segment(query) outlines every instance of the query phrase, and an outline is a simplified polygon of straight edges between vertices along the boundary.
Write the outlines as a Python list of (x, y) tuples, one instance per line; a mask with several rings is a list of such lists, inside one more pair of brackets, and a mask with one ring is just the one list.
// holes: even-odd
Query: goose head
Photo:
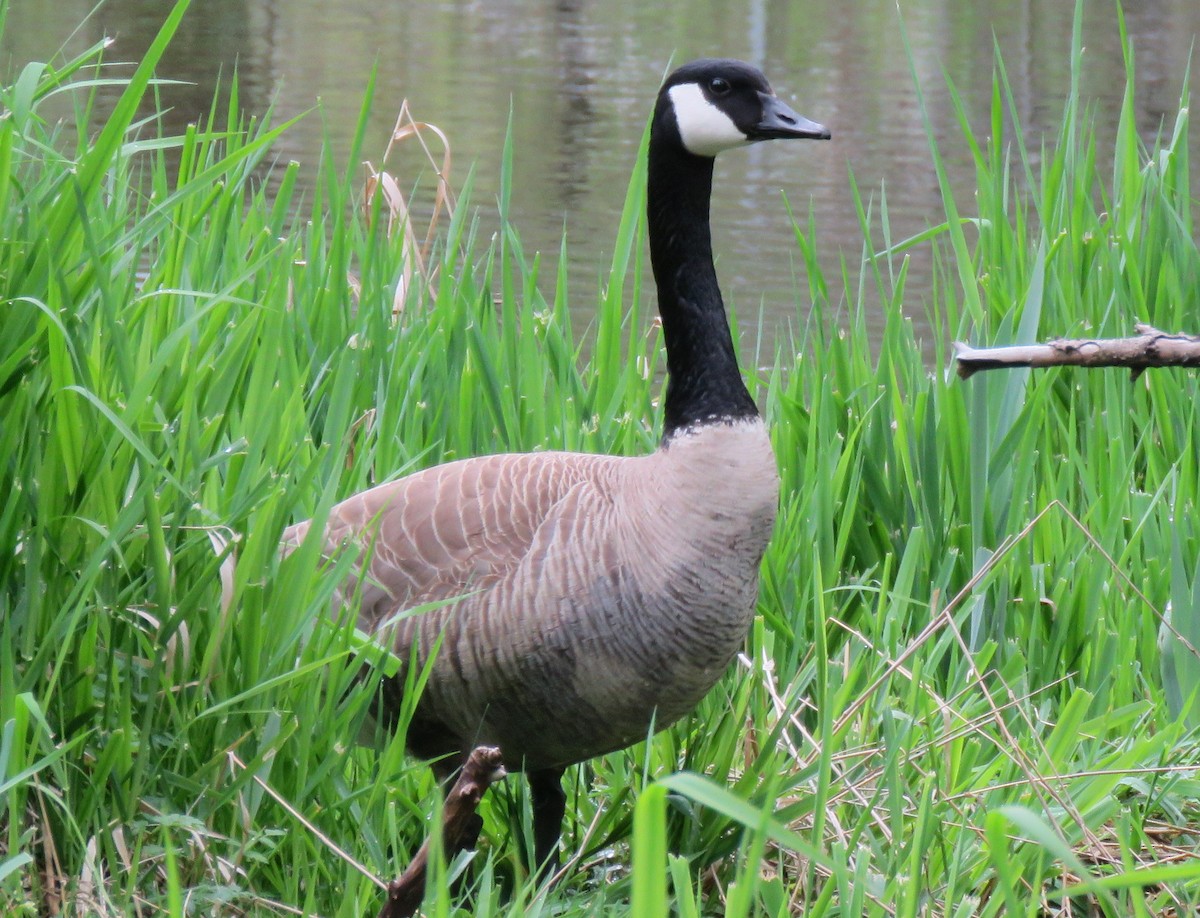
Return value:
[(830, 139), (829, 129), (798, 114), (776, 96), (762, 72), (750, 64), (732, 59), (701, 59), (682, 66), (669, 76), (660, 90), (655, 111), (656, 127), (665, 133), (675, 135), (683, 149), (695, 156), (710, 158), (725, 150), (765, 140), (794, 138)]

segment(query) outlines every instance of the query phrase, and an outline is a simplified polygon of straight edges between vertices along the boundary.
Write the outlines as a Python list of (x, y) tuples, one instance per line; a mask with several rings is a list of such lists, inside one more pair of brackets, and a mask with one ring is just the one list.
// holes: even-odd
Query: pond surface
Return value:
[[(590, 315), (609, 259), (633, 157), (658, 84), (668, 66), (698, 56), (734, 56), (760, 63), (780, 94), (803, 114), (832, 128), (833, 142), (763, 145), (725, 155), (718, 164), (714, 239), (725, 296), (746, 317), (764, 308), (768, 330), (787, 326), (805, 313), (809, 295), (783, 196), (803, 222), (811, 206), (826, 272), (835, 290), (841, 256), (856, 276), (863, 246), (848, 175), (877, 203), (884, 187), (893, 239), (902, 239), (940, 220), (941, 204), (905, 42), (962, 209), (968, 213), (974, 178), (944, 74), (956, 85), (974, 130), (986, 136), (995, 46), (999, 48), (1029, 138), (1056, 132), (1070, 78), (1071, 0), (724, 0), (665, 0), (654, 5), (628, 0), (402, 0), (388, 5), (369, 0), (196, 0), (159, 74), (194, 84), (164, 88), (174, 129), (207, 113), (217, 79), (238, 69), (243, 109), (262, 112), (273, 103), (277, 119), (313, 110), (282, 142), (279, 158), (315, 164), (325, 128), (341, 151), (347, 149), (373, 67), (378, 86), (366, 150), (378, 161), (403, 98), (418, 118), (438, 124), (451, 139), (456, 186), (474, 164), (476, 205), (484, 231), (494, 228), (502, 146), (511, 111), (515, 156), (511, 210), (528, 252), (543, 251), (553, 265), (564, 227), (569, 237), (571, 307), (582, 320)], [(12, 0), (1, 52), (3, 71), (112, 35), (108, 61), (134, 61), (147, 45), (170, 5), (163, 0), (110, 0), (88, 18), (92, 0)], [(1200, 20), (1197, 0), (1126, 0), (1124, 16), (1138, 62), (1137, 122), (1147, 140), (1175, 118)], [(1088, 0), (1084, 20), (1084, 92), (1095, 104), (1099, 148), (1116, 119), (1125, 80), (1115, 2)], [(928, 252), (915, 251), (905, 310), (921, 325), (929, 292)], [(1193, 68), (1191, 92), (1200, 91), (1200, 68)]]

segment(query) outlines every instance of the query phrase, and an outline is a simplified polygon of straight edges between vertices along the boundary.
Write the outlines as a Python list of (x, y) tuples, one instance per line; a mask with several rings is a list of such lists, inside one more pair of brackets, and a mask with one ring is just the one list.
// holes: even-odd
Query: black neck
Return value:
[(665, 119), (656, 117), (650, 141), (648, 169), (648, 224), (651, 255), (666, 346), (669, 376), (665, 400), (664, 441), (677, 430), (699, 423), (727, 421), (757, 416), (757, 409), (741, 377), (713, 263), (709, 211), (714, 159), (690, 154), (682, 147), (672, 114)]

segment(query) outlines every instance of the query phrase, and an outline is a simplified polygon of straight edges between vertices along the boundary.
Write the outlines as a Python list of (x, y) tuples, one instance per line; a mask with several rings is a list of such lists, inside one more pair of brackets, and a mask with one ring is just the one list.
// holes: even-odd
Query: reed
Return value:
[[(326, 157), (315, 182), (270, 161), (272, 142), (290, 127), (241, 110), (235, 86), (205, 122), (169, 138), (138, 116), (156, 64), (187, 4), (179, 2), (100, 130), (89, 137), (101, 47), (53, 65), (28, 64), (0, 93), (0, 643), (0, 907), (7, 913), (365, 914), (422, 842), (439, 797), (426, 768), (404, 757), (402, 734), (357, 746), (373, 684), (355, 678), (381, 651), (323, 615), (338, 575), (301, 551), (279, 563), (276, 548), (283, 527), (373, 483), (461, 455), (548, 447), (633, 453), (654, 445), (662, 345), (641, 289), (643, 168), (634, 165), (609, 279), (597, 298), (594, 336), (576, 336), (566, 305), (566, 243), (554, 264), (526, 253), (502, 203), (495, 243), (481, 239), (469, 205), (470, 179), (429, 249), (388, 234), (382, 194), (364, 213), (356, 178)], [(910, 241), (890, 238), (884, 194), (855, 193), (863, 228), (863, 281), (821, 275), (814, 242), (821, 215), (796, 212), (796, 246), (809, 271), (796, 335), (750, 383), (771, 421), (784, 484), (780, 521), (764, 564), (760, 613), (740, 662), (691, 718), (646, 743), (579, 768), (569, 789), (571, 873), (552, 890), (534, 888), (520, 866), (528, 841), (528, 800), (514, 781), (484, 801), (485, 842), (471, 864), (434, 862), (435, 877), (464, 872), (467, 899), (431, 883), (426, 914), (933, 915), (1182, 915), (1200, 907), (1197, 705), (1200, 676), (1200, 479), (1195, 378), (1186, 372), (1009, 372), (956, 381), (945, 362), (951, 337), (995, 344), (1073, 334), (1125, 334), (1135, 321), (1188, 330), (1200, 274), (1189, 173), (1187, 108), (1147, 147), (1133, 123), (1136, 62), (1128, 49), (1126, 102), (1117, 125), (1098, 125), (1078, 90), (1079, 24), (1072, 49), (1075, 79), (1055, 138), (1023, 135), (998, 58), (990, 123), (959, 122), (978, 171), (974, 198), (955, 199), (930, 130), (930, 161), (942, 184), (946, 221)], [(907, 250), (933, 248), (932, 342), (919, 342), (904, 316)], [(48, 98), (68, 91), (77, 102), (72, 132), (41, 119)], [(868, 341), (867, 314), (883, 308), (883, 336)]]

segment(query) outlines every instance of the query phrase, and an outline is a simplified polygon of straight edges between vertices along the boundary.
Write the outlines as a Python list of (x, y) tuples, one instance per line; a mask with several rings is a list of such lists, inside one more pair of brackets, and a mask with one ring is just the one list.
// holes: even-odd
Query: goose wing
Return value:
[[(352, 496), (332, 508), (324, 531), (324, 552), (327, 557), (348, 546), (356, 547), (367, 562), (339, 588), (339, 600), (357, 597), (359, 627), (372, 632), (398, 611), (486, 590), (526, 559), (539, 528), (577, 484), (595, 474), (596, 466), (611, 463), (614, 457), (559, 452), (504, 454), (462, 460), (431, 468)], [(302, 521), (283, 532), (284, 551), (294, 550), (308, 535), (313, 521)]]

